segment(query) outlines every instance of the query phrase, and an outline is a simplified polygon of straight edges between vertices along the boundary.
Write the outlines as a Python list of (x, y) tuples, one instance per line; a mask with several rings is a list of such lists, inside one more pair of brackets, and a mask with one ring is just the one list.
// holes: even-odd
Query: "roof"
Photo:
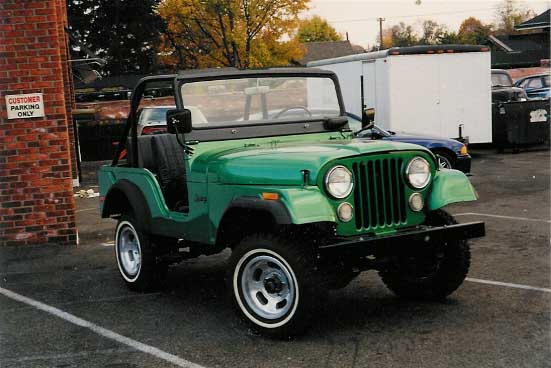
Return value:
[(406, 47), (395, 47), (379, 51), (358, 54), (309, 62), (307, 65), (310, 67), (314, 67), (332, 64), (356, 61), (365, 60), (370, 60), (395, 56), (405, 55), (426, 54), (458, 53), (475, 52), (485, 52), (489, 49), (483, 45), (457, 45), (449, 44), (447, 45), (426, 45)]
[(551, 14), (551, 9), (549, 9), (544, 12), (540, 14), (535, 17), (524, 22), (515, 27), (516, 30), (522, 30), (539, 29), (550, 28), (551, 22), (550, 18)]
[(298, 62), (302, 65), (305, 65), (309, 62), (319, 60), (356, 54), (360, 52), (364, 52), (364, 49), (356, 45), (352, 45), (348, 40), (344, 41), (335, 41), (313, 42), (309, 42), (302, 44), (306, 47), (306, 52), (303, 58)]
[(278, 68), (252, 69), (220, 68), (218, 69), (200, 69), (180, 71), (176, 78), (181, 79), (199, 79), (222, 78), (227, 77), (231, 78), (246, 77), (253, 77), (260, 76), (264, 77), (273, 75), (275, 76), (279, 75), (284, 76), (290, 75), (297, 76), (333, 76), (335, 73), (328, 71), (314, 68), (294, 67), (280, 67)]
[(532, 34), (525, 34), (521, 35), (507, 35), (489, 36), (488, 40), (500, 48), (504, 51), (509, 52), (514, 52), (532, 50), (537, 50), (542, 49), (543, 45), (534, 38)]
[(94, 89), (98, 90), (111, 89), (115, 89), (132, 90), (137, 83), (143, 76), (143, 75), (128, 74), (128, 75), (109, 76), (98, 79), (90, 83), (75, 83), (75, 89)]

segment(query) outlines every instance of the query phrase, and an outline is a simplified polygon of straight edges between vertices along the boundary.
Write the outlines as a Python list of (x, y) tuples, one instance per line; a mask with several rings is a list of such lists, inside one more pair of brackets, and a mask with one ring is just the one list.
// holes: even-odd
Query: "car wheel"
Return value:
[[(412, 245), (415, 251), (405, 256), (395, 257), (390, 265), (379, 273), (385, 285), (398, 296), (411, 299), (424, 299), (441, 300), (448, 296), (460, 286), (466, 277), (470, 266), (470, 251), (468, 243), (464, 240), (452, 240), (445, 243), (433, 244), (428, 248), (426, 243)], [(442, 210), (437, 210), (427, 214), (426, 225), (440, 226), (449, 225), (457, 223), (452, 216)]]
[(256, 331), (265, 335), (282, 338), (288, 338), (302, 333), (307, 327), (312, 316), (312, 309), (321, 294), (314, 253), (302, 244), (297, 244), (281, 236), (265, 234), (256, 234), (244, 238), (234, 249), (230, 258), (227, 275), (228, 289), (233, 303), (241, 317)]
[(118, 222), (115, 234), (115, 250), (117, 263), (120, 274), (128, 287), (132, 290), (142, 292), (151, 291), (158, 288), (166, 275), (167, 265), (161, 264), (157, 264), (154, 249), (154, 245), (148, 236), (142, 232), (133, 215), (129, 214), (124, 214)]
[(444, 169), (453, 169), (453, 163), (454, 161), (452, 157), (447, 153), (442, 152), (438, 152), (436, 153), (435, 153), (439, 167), (439, 168)]

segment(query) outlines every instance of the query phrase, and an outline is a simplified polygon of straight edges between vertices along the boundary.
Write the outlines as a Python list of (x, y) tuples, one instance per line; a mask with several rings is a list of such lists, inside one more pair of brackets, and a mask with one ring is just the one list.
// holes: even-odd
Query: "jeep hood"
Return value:
[(208, 181), (226, 184), (271, 185), (303, 185), (303, 170), (309, 170), (309, 185), (315, 185), (320, 170), (327, 164), (336, 159), (372, 153), (380, 153), (405, 150), (426, 150), (420, 146), (406, 143), (385, 141), (353, 140), (298, 144), (269, 144), (252, 147), (235, 148), (214, 153), (210, 152), (203, 157), (196, 158), (208, 166)]

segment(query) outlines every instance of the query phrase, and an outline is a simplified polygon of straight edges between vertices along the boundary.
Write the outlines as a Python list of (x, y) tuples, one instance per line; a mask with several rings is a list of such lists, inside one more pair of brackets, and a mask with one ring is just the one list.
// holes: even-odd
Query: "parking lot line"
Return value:
[(180, 367), (191, 368), (204, 368), (204, 367), (154, 347), (129, 338), (85, 320), (59, 309), (16, 293), (7, 289), (0, 287), (0, 294), (1, 294), (13, 300), (29, 305), (80, 327), (86, 328), (104, 337), (112, 340), (170, 363)]
[(88, 208), (76, 210), (75, 213), (84, 212), (86, 211), (97, 210), (99, 211), (98, 207), (94, 207), (92, 208)]
[(465, 278), (466, 281), (478, 283), (492, 285), (521, 289), (539, 291), (544, 292), (551, 293), (551, 289), (547, 288), (543, 288), (526, 285), (520, 284), (508, 283), (496, 281), (488, 280), (473, 278)]
[(454, 216), (466, 216), (471, 215), (489, 217), (500, 218), (505, 219), (518, 220), (527, 221), (540, 222), (551, 223), (551, 220), (537, 219), (528, 218), (524, 217), (506, 216), (502, 215), (486, 214), (481, 213), (467, 212), (469, 213), (464, 213), (454, 214)]
[(37, 355), (27, 356), (12, 358), (4, 358), (2, 361), (5, 363), (18, 363), (34, 361), (39, 360), (55, 360), (76, 358), (102, 354), (102, 355), (121, 354), (134, 351), (135, 349), (125, 348), (123, 349), (106, 349), (100, 350), (82, 351), (70, 353), (58, 354), (51, 354)]

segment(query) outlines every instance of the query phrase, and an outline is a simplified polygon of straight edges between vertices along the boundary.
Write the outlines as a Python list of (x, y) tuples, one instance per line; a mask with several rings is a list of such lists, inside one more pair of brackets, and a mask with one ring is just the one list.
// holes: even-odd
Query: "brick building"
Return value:
[[(68, 56), (68, 46), (66, 34), (67, 20), (65, 0), (0, 0), (0, 245), (18, 245), (44, 243), (76, 244), (77, 240), (73, 186), (76, 175), (71, 113), (74, 102)], [(40, 99), (44, 105), (42, 110), (38, 103)]]

